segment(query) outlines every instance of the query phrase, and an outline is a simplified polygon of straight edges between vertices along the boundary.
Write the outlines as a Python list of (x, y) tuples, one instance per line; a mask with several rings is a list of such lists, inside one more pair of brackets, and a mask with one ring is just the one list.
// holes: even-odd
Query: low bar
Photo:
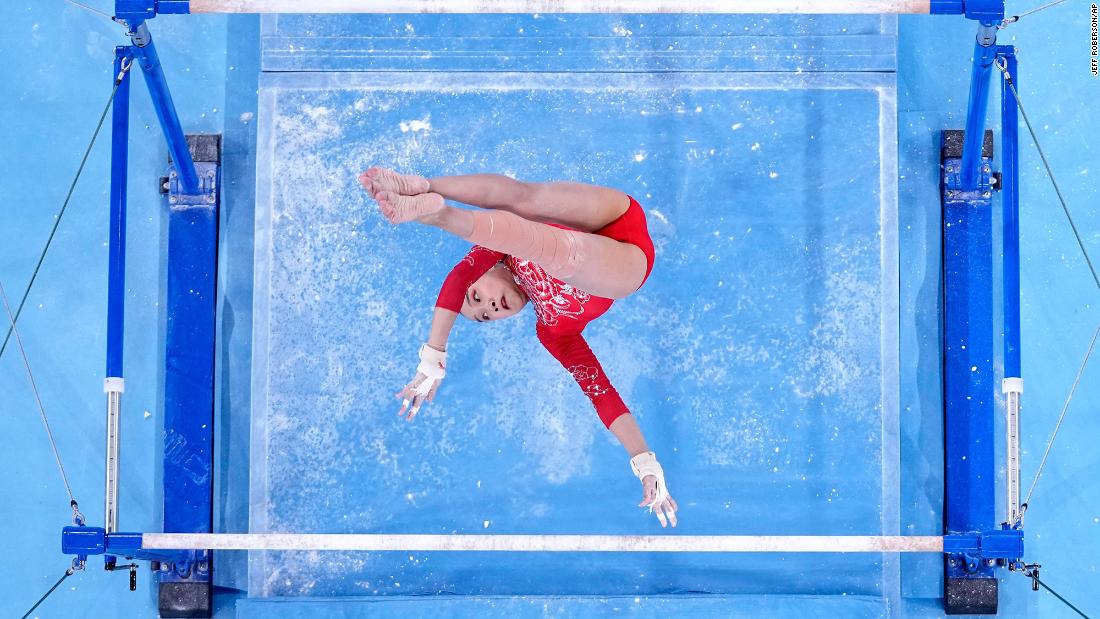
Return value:
[(997, 59), (1003, 60), (1008, 76), (1002, 76), (1001, 100), (1002, 104), (1002, 159), (1001, 163), (1003, 284), (1003, 324), (1004, 376), (1001, 388), (1005, 398), (1006, 432), (1006, 522), (1015, 525), (1023, 518), (1020, 509), (1020, 446), (1019, 423), (1024, 382), (1021, 371), (1019, 223), (1019, 182), (1018, 115), (1017, 102), (1010, 89), (1010, 81), (1017, 83), (1017, 63), (1015, 46), (999, 46)]
[[(317, 0), (307, 3), (300, 0), (190, 0), (190, 13), (456, 13), (460, 14), (509, 13), (613, 13), (636, 14), (669, 13), (767, 14), (927, 14), (933, 12), (931, 0), (604, 0), (597, 1), (589, 0)], [(954, 3), (937, 2), (937, 12), (945, 12), (957, 7), (957, 13), (962, 11), (962, 2)]]
[(142, 536), (142, 549), (154, 550), (210, 549), (215, 550), (440, 551), (573, 552), (816, 552), (839, 553), (862, 552), (943, 552), (944, 542), (941, 536), (617, 536), (595, 535), (473, 535), (301, 534), (279, 533), (213, 534), (146, 533)]

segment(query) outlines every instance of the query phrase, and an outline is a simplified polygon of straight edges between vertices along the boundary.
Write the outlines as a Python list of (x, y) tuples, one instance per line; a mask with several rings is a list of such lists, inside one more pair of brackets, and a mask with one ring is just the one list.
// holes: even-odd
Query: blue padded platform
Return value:
[[(299, 65), (307, 72), (267, 72), (260, 79), (251, 483), (252, 531), (290, 532), (655, 534), (663, 532), (653, 516), (635, 508), (641, 494), (624, 454), (569, 376), (536, 342), (531, 311), (490, 326), (460, 323), (451, 337), (448, 376), (436, 400), (412, 425), (398, 419), (393, 395), (413, 374), (439, 284), (467, 245), (425, 226), (387, 224), (355, 180), (371, 164), (429, 175), (498, 172), (529, 180), (572, 180), (616, 186), (636, 197), (645, 208), (658, 256), (651, 280), (585, 331), (589, 341), (665, 466), (685, 534), (898, 534), (900, 525), (898, 498), (897, 167), (894, 72), (714, 72), (703, 57), (700, 71), (631, 73), (462, 72), (337, 71), (323, 59)], [(894, 601), (900, 594), (899, 562), (894, 556), (644, 554), (326, 553), (253, 552), (249, 568), (250, 596), (459, 595), (645, 595), (693, 592), (867, 596)], [(335, 18), (303, 18), (293, 24), (355, 24)], [(265, 67), (274, 62), (265, 37)]]
[(514, 619), (518, 617), (569, 618), (620, 616), (627, 617), (679, 617), (735, 619), (755, 619), (774, 616), (841, 617), (848, 619), (879, 619), (887, 617), (885, 602), (880, 599), (857, 596), (710, 596), (679, 595), (644, 597), (544, 597), (540, 596), (508, 597), (490, 596), (473, 598), (445, 597), (308, 598), (244, 599), (236, 603), (236, 619), (256, 619), (277, 616), (281, 619), (350, 619), (368, 616), (377, 619), (436, 619), (443, 617), (473, 616), (482, 619)]

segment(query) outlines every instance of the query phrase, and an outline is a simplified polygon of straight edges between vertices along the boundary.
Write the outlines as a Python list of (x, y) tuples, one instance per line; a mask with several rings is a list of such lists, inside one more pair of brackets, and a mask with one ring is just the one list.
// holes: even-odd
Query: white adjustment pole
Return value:
[(1019, 419), (1024, 382), (1022, 378), (1016, 377), (1005, 377), (1002, 382), (1002, 391), (1005, 396), (1006, 434), (1006, 482), (1007, 522), (1014, 525), (1020, 518), (1020, 470), (1019, 447)]
[(496, 535), (310, 534), (273, 533), (233, 534), (143, 533), (142, 549), (183, 550), (199, 549), (222, 550), (424, 551), (585, 552), (805, 552), (811, 553), (890, 552), (943, 553), (943, 538), (939, 536), (624, 536), (598, 535)]
[(760, 14), (930, 14), (930, 0), (308, 0), (190, 0), (190, 13), (454, 13), (458, 14), (605, 13), (642, 14), (665, 13)]
[(123, 378), (115, 377), (109, 377), (104, 380), (104, 392), (107, 396), (106, 461), (105, 504), (105, 522), (104, 527), (107, 533), (116, 532), (118, 527), (119, 428), (120, 424), (121, 397), (125, 390), (125, 382)]

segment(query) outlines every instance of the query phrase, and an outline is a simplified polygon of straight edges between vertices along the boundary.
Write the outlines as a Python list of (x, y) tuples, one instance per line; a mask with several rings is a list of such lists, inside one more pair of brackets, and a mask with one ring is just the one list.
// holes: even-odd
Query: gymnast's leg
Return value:
[(643, 281), (648, 265), (646, 256), (638, 246), (586, 232), (557, 228), (544, 223), (529, 220), (510, 211), (498, 210), (467, 210), (446, 205), (443, 196), (434, 192), (405, 196), (382, 190), (375, 195), (384, 216), (395, 224), (414, 220), (443, 229), (472, 243), (538, 264), (549, 274), (593, 295), (618, 300), (636, 291)]
[(388, 169), (375, 167), (365, 172), (361, 179), (374, 198), (378, 192), (385, 191), (407, 196), (430, 192), (439, 193), (444, 199), (488, 209), (505, 210), (532, 221), (556, 223), (587, 232), (599, 230), (619, 218), (629, 207), (629, 196), (618, 190), (601, 186), (570, 182), (530, 183), (495, 174), (478, 174), (431, 178), (398, 174)]

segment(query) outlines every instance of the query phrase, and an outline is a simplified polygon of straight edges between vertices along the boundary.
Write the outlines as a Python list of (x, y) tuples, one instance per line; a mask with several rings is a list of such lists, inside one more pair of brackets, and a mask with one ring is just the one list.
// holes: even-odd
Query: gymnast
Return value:
[[(638, 505), (655, 513), (662, 526), (677, 525), (677, 504), (668, 492), (662, 468), (646, 442), (639, 427), (581, 334), (585, 327), (609, 309), (614, 300), (625, 298), (640, 288), (653, 268), (655, 254), (642, 207), (631, 197), (615, 189), (569, 182), (527, 183), (491, 173), (427, 179), (375, 167), (364, 172), (359, 179), (391, 223), (418, 222), (439, 228), (475, 244), (445, 279), (437, 299), (428, 340), (421, 348), (417, 374), (396, 396), (404, 401), (398, 414), (412, 421), (424, 403), (432, 401), (445, 374), (447, 338), (459, 314), (478, 322), (490, 322), (515, 316), (530, 300), (537, 315), (536, 337), (573, 377), (591, 401), (604, 425), (616, 436), (631, 457), (631, 468), (643, 485), (644, 500)], [(447, 205), (445, 199), (475, 206), (485, 210), (461, 209)]]

